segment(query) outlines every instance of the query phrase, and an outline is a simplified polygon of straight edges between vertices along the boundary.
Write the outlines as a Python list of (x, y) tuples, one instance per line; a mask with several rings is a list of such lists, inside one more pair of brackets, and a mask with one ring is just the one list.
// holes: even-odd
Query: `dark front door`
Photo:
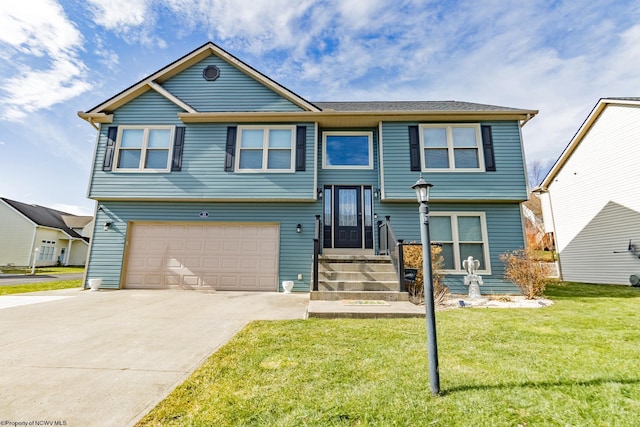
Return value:
[(361, 190), (361, 186), (335, 186), (334, 207), (334, 248), (362, 248), (362, 213)]

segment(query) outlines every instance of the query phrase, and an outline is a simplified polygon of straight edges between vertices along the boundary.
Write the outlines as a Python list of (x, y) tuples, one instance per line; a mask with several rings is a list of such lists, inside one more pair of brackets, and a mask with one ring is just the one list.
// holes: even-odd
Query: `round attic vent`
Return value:
[(220, 75), (220, 70), (215, 65), (211, 65), (206, 67), (203, 72), (203, 76), (205, 80), (209, 81), (213, 81), (217, 79)]

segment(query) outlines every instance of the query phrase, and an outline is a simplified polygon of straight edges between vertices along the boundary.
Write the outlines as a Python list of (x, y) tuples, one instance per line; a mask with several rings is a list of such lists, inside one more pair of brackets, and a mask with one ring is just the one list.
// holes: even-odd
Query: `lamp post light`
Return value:
[(421, 235), (423, 262), (423, 280), (426, 318), (428, 355), (429, 361), (429, 368), (430, 386), (432, 394), (439, 394), (440, 390), (438, 359), (434, 301), (433, 292), (433, 281), (431, 261), (431, 245), (429, 229), (429, 209), (428, 204), (430, 190), (433, 185), (425, 181), (421, 174), (419, 179), (411, 188), (415, 190), (417, 199), (419, 203), (419, 208), (421, 228)]

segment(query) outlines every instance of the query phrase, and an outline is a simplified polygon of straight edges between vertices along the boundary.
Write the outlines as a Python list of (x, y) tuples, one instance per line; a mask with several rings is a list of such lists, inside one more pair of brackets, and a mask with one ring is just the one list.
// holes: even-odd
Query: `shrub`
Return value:
[[(403, 254), (405, 267), (418, 269), (415, 282), (407, 282), (407, 289), (411, 301), (415, 304), (420, 303), (424, 301), (424, 281), (422, 267), (422, 245), (419, 244), (415, 245), (403, 245)], [(442, 305), (444, 302), (449, 292), (448, 288), (442, 282), (442, 273), (443, 257), (440, 255), (442, 248), (438, 246), (431, 246), (431, 253), (434, 301), (436, 305)]]
[(534, 299), (543, 295), (545, 289), (548, 272), (547, 265), (539, 262), (534, 259), (533, 250), (529, 249), (520, 249), (514, 251), (501, 254), (499, 259), (504, 263), (505, 269), (504, 277), (512, 282), (516, 285), (523, 296), (528, 299)]

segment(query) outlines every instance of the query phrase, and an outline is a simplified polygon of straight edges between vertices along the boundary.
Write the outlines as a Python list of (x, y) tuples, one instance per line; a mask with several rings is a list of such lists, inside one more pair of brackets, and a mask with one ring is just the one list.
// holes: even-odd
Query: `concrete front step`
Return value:
[(330, 301), (353, 300), (371, 300), (394, 301), (409, 301), (408, 292), (384, 291), (312, 291), (310, 294), (310, 300), (314, 301), (319, 300)]
[(359, 255), (319, 255), (319, 262), (342, 262), (347, 263), (352, 262), (359, 263), (357, 262), (376, 263), (389, 263), (390, 261), (388, 256), (380, 255)]
[(318, 290), (335, 291), (399, 291), (399, 283), (396, 281), (327, 281), (319, 280), (318, 285)]
[(351, 262), (319, 261), (319, 271), (350, 271), (373, 272), (391, 272), (395, 274), (395, 269), (392, 264), (376, 262), (372, 263), (356, 262)]
[(359, 319), (372, 318), (425, 318), (425, 312), (424, 307), (417, 306), (407, 301), (393, 301), (383, 305), (366, 304), (358, 305), (350, 305), (340, 301), (312, 300), (308, 304), (307, 315), (308, 318), (355, 318)]
[(395, 272), (373, 272), (351, 271), (327, 271), (319, 270), (319, 279), (323, 281), (377, 281), (390, 282), (397, 281), (397, 277)]

